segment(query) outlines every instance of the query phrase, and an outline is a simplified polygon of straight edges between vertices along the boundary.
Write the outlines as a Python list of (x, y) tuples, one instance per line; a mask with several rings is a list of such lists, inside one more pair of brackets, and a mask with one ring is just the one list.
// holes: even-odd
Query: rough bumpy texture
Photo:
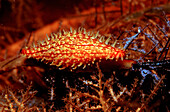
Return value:
[(104, 59), (105, 60), (109, 60), (107, 59), (114, 60), (123, 60), (123, 59), (125, 55), (124, 51), (117, 48), (114, 48), (114, 45), (108, 45), (110, 38), (106, 40), (104, 40), (104, 36), (102, 36), (98, 33), (95, 34), (90, 32), (87, 33), (85, 29), (84, 28), (80, 28), (77, 30), (72, 31), (72, 29), (68, 32), (63, 31), (57, 34), (52, 34), (49, 38), (48, 35), (46, 40), (39, 43), (35, 46), (35, 45), (29, 48), (27, 47), (23, 49), (22, 49), (21, 53), (29, 58), (34, 58), (43, 61), (52, 65), (56, 65), (60, 70), (63, 69), (68, 68), (72, 70), (76, 69), (78, 67), (82, 66), (84, 70), (85, 67), (95, 63), (95, 62), (99, 62)]

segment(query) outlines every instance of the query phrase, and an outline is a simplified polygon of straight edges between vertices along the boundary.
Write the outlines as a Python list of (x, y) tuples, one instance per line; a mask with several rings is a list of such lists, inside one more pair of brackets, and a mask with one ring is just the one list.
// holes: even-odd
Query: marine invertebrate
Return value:
[[(107, 40), (103, 39), (106, 37), (100, 35), (99, 33), (93, 34), (95, 33), (88, 32), (83, 28), (79, 28), (78, 30), (74, 30), (73, 32), (72, 28), (69, 32), (64, 31), (57, 34), (51, 34), (51, 38), (47, 36), (46, 40), (39, 43), (35, 47), (35, 45), (29, 48), (27, 47), (23, 49), (22, 48), (21, 54), (26, 56), (29, 58), (35, 58), (35, 59), (43, 61), (50, 64), (51, 65), (56, 65), (60, 70), (63, 69), (68, 68), (72, 70), (76, 69), (78, 67), (82, 67), (82, 69), (88, 68), (87, 67), (87, 65), (91, 65), (95, 63), (96, 62), (100, 62), (102, 66), (104, 62), (105, 63), (109, 64), (110, 62), (106, 60), (114, 60), (114, 62), (117, 62), (117, 65), (128, 67), (135, 61), (126, 61), (126, 63), (126, 65), (123, 61), (123, 60), (125, 56), (125, 51), (114, 47), (114, 44), (110, 45), (108, 45), (110, 38), (106, 39)], [(110, 66), (115, 66), (115, 64), (113, 65)], [(130, 65), (127, 64), (128, 63), (130, 63)]]
[[(133, 75), (133, 73), (127, 78), (130, 83), (126, 85), (125, 85), (119, 81), (123, 79), (123, 76), (122, 79), (118, 79), (118, 78), (115, 73), (113, 78), (110, 74), (110, 77), (106, 78), (99, 67), (98, 62), (97, 64), (98, 74), (93, 75), (87, 80), (83, 78), (79, 78), (80, 82), (81, 80), (83, 84), (89, 88), (87, 92), (86, 89), (83, 85), (80, 91), (77, 87), (73, 88), (66, 83), (66, 87), (69, 89), (69, 93), (66, 98), (64, 98), (65, 103), (66, 101), (66, 105), (65, 107), (67, 111), (93, 111), (108, 112), (117, 111), (115, 112), (126, 111), (132, 111), (139, 112), (147, 110), (148, 111), (154, 110), (155, 106), (149, 107), (148, 105), (149, 103), (153, 105), (156, 103), (150, 102), (157, 97), (160, 97), (156, 94), (159, 94), (159, 90), (163, 84), (165, 79), (165, 75), (161, 76), (160, 80), (155, 82), (155, 86), (149, 90), (149, 94), (143, 91), (147, 88), (142, 89), (140, 84), (141, 80), (140, 78)], [(131, 80), (130, 77), (134, 77)], [(157, 103), (159, 104), (159, 100)], [(149, 86), (146, 87), (149, 88)]]

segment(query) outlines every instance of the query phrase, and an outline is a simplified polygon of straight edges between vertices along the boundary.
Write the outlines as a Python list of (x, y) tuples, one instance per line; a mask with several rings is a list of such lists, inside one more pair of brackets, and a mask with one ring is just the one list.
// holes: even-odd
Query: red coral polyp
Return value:
[(83, 66), (83, 69), (88, 65), (94, 64), (95, 62), (99, 62), (104, 59), (107, 60), (123, 60), (125, 53), (124, 51), (117, 48), (115, 48), (110, 45), (108, 45), (109, 39), (109, 37), (107, 40), (103, 40), (103, 36), (101, 36), (98, 32), (97, 34), (91, 33), (90, 32), (86, 33), (86, 30), (83, 28), (79, 28), (77, 32), (77, 30), (66, 32), (64, 31), (57, 34), (53, 34), (44, 41), (40, 42), (35, 46), (29, 47), (22, 49), (21, 54), (28, 57), (29, 58), (34, 58), (38, 60), (44, 61), (50, 64), (50, 65), (54, 65), (58, 67), (59, 69), (63, 69), (68, 68), (75, 69), (78, 67)]

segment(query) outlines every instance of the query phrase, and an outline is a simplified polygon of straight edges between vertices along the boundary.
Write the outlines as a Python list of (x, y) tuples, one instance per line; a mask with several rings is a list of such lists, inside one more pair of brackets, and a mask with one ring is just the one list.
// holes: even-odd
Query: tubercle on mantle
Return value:
[[(64, 69), (69, 68), (71, 71), (81, 67), (83, 69), (84, 69), (88, 66), (92, 65), (96, 62), (101, 62), (104, 66), (108, 66), (110, 65), (106, 65), (104, 60), (109, 60), (113, 63), (125, 62), (124, 59), (125, 55), (125, 51), (114, 47), (115, 43), (111, 45), (108, 45), (110, 38), (109, 38), (105, 40), (103, 35), (102, 37), (98, 32), (95, 34), (91, 32), (86, 32), (85, 28), (79, 28), (78, 30), (74, 30), (70, 29), (70, 31), (66, 32), (67, 31), (60, 32), (56, 34), (55, 33), (51, 34), (51, 36), (46, 38), (45, 41), (38, 42), (37, 45), (34, 45), (30, 47), (26, 47), (22, 49), (21, 54), (29, 58), (32, 58), (43, 61), (51, 65), (53, 65), (57, 66), (60, 70)], [(124, 65), (128, 65), (126, 64), (121, 64)], [(115, 64), (113, 67), (116, 66)]]

